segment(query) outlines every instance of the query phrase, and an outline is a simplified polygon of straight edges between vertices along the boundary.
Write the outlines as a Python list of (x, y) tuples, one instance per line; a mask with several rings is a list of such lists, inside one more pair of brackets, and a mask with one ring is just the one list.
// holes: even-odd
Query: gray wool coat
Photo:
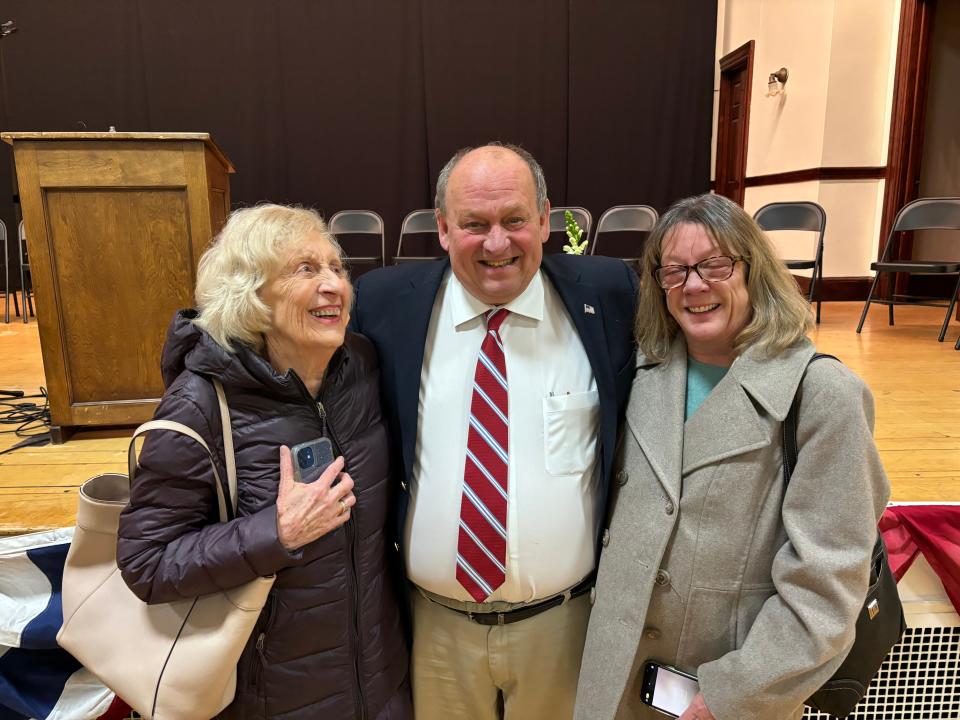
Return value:
[[(600, 561), (595, 597), (582, 664), (575, 716), (580, 720), (663, 718), (639, 701), (643, 661), (654, 659), (697, 675), (707, 705), (718, 720), (781, 720), (800, 716), (803, 702), (831, 676), (853, 642), (855, 621), (865, 596), (877, 521), (888, 500), (889, 486), (872, 437), (873, 401), (865, 383), (840, 363), (826, 358), (806, 366), (815, 349), (805, 340), (770, 360), (751, 349), (739, 357), (696, 413), (684, 423), (687, 353), (681, 335), (662, 364), (639, 358), (621, 440), (610, 522)], [(787, 489), (782, 478), (782, 425), (801, 380), (797, 433), (799, 459)]]

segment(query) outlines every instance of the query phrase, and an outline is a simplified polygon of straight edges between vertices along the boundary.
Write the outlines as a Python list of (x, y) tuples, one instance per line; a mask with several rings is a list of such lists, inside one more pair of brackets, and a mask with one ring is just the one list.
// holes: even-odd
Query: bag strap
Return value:
[[(220, 522), (227, 522), (230, 518), (222, 483), (213, 453), (206, 442), (195, 430), (181, 423), (167, 420), (151, 420), (137, 427), (132, 436), (128, 448), (128, 477), (131, 484), (138, 466), (135, 442), (137, 438), (152, 430), (167, 430), (188, 436), (204, 448), (209, 458), (214, 476), (217, 495)], [(237, 480), (231, 421), (224, 391), (221, 382), (214, 378), (212, 382), (216, 391), (221, 418), (230, 503), (232, 515), (236, 516), (237, 504)]]
[[(788, 485), (797, 462), (797, 421), (798, 407), (797, 398), (795, 394), (788, 412), (782, 426), (783, 464), (783, 470), (784, 486)], [(841, 362), (837, 357), (823, 353), (816, 353), (810, 358), (801, 378), (800, 385), (805, 377), (806, 369), (815, 361), (827, 358)]]

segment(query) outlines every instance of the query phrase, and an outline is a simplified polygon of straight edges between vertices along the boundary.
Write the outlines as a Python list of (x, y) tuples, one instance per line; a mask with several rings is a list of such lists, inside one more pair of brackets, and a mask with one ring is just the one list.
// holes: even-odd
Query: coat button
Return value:
[(655, 583), (660, 586), (665, 586), (669, 584), (670, 580), (670, 574), (666, 571), (662, 569), (659, 569), (656, 574)]
[(602, 547), (608, 547), (610, 540), (610, 533), (609, 529), (605, 529), (602, 536)]
[(589, 597), (589, 601), (592, 607), (593, 604), (594, 605), (596, 598), (596, 590), (595, 586), (590, 588)]
[(628, 482), (629, 476), (625, 469), (620, 469), (616, 474), (616, 479), (619, 485), (619, 486), (623, 486)]
[(671, 515), (673, 514), (675, 510), (674, 503), (671, 501), (667, 501), (666, 505), (665, 506), (665, 511), (667, 515)]
[(407, 490), (407, 485), (405, 481), (401, 481), (400, 484), (401, 488), (405, 493)]
[(651, 640), (656, 640), (660, 638), (662, 634), (660, 630), (655, 627), (648, 626), (644, 628), (643, 633), (644, 637)]
[(398, 543), (396, 542), (393, 543), (395, 550), (399, 553), (400, 551), (400, 547)]

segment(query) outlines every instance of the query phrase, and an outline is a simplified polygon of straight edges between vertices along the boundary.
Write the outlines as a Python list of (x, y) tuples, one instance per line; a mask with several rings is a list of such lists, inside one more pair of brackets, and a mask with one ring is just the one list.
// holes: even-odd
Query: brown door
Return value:
[(747, 146), (747, 135), (749, 124), (750, 92), (752, 81), (754, 42), (752, 40), (722, 58), (720, 62), (721, 74), (720, 83), (715, 183), (716, 193), (725, 196), (742, 206), (744, 198)]

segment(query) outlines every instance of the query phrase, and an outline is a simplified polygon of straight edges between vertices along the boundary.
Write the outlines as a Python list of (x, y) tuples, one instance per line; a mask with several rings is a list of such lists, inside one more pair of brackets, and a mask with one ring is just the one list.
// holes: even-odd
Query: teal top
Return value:
[(729, 368), (702, 363), (688, 356), (687, 361), (685, 421), (691, 417), (702, 404), (713, 389), (725, 375)]

